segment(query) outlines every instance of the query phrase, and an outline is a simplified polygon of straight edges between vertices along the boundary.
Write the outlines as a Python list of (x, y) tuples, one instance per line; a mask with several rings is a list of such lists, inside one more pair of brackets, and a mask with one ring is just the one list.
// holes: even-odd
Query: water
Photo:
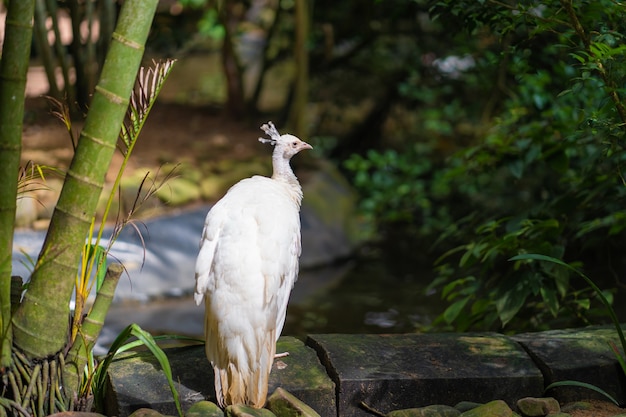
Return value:
[[(307, 334), (322, 333), (398, 333), (413, 332), (432, 321), (442, 308), (441, 302), (438, 295), (425, 295), (425, 287), (431, 279), (427, 276), (419, 277), (415, 276), (409, 264), (389, 269), (382, 259), (361, 257), (321, 268), (302, 270), (291, 295), (285, 326), (282, 334), (304, 338)], [(102, 345), (107, 345), (128, 324), (135, 323), (154, 334), (178, 334), (202, 338), (204, 310), (202, 306), (196, 306), (191, 295), (155, 298), (147, 301), (127, 301), (114, 304), (111, 308), (101, 340)]]
[(296, 336), (301, 336), (312, 333), (396, 333), (415, 332), (427, 325), (442, 311), (442, 304), (438, 294), (426, 295), (425, 288), (431, 280), (430, 273), (420, 273), (424, 268), (419, 265), (403, 264), (390, 265), (380, 258), (359, 257), (346, 265), (345, 273), (335, 285), (301, 299), (296, 299), (290, 304), (284, 333)]

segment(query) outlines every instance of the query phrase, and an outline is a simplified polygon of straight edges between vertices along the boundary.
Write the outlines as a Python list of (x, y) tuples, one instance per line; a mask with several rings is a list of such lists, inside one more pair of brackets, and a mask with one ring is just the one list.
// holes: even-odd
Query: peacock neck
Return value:
[(287, 185), (294, 202), (300, 205), (302, 198), (302, 190), (300, 184), (291, 167), (289, 159), (284, 158), (282, 154), (278, 152), (274, 152), (272, 160), (273, 160), (273, 172), (272, 179), (283, 182)]

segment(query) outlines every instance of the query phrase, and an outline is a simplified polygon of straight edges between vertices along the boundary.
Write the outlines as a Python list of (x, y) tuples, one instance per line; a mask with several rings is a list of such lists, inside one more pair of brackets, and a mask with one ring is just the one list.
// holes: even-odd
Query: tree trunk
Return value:
[(295, 0), (295, 6), (296, 20), (295, 49), (294, 54), (296, 66), (296, 73), (294, 82), (293, 99), (292, 105), (290, 108), (289, 121), (293, 134), (305, 141), (308, 134), (307, 120), (308, 88), (308, 49), (309, 3), (305, 0)]
[(75, 95), (74, 86), (70, 77), (70, 59), (62, 42), (59, 25), (58, 14), (58, 6), (56, 0), (45, 0), (47, 12), (52, 22), (51, 29), (54, 35), (54, 51), (58, 62), (61, 68), (63, 79), (63, 88), (60, 99), (64, 99), (69, 105), (73, 107), (75, 102)]
[(11, 281), (13, 234), (16, 208), (17, 186), (20, 159), (26, 77), (29, 61), (32, 36), (32, 20), (34, 12), (34, 0), (10, 0), (8, 4), (2, 59), (0, 63), (0, 130), (1, 134), (0, 139), (0, 183), (0, 370), (11, 364), (11, 303), (10, 299)]
[(222, 6), (222, 10), (218, 11), (220, 17), (220, 21), (225, 30), (222, 48), (222, 63), (227, 85), (227, 100), (226, 109), (229, 116), (235, 118), (243, 116), (245, 109), (245, 103), (242, 74), (241, 66), (236, 53), (233, 40), (233, 34), (234, 24), (229, 2), (225, 2)]
[(261, 56), (259, 75), (254, 87), (252, 95), (250, 98), (247, 106), (251, 114), (259, 114), (259, 103), (266, 74), (269, 67), (268, 51), (273, 37), (278, 28), (279, 23), (282, 15), (282, 8), (279, 0), (276, 5), (274, 19), (267, 31), (265, 43)]
[(44, 0), (35, 0), (34, 26), (35, 48), (41, 58), (49, 85), (49, 89), (47, 94), (59, 100), (63, 99), (61, 92), (56, 79), (56, 64), (53, 49), (48, 40), (48, 31), (46, 27), (46, 21), (48, 16)]
[(139, 66), (143, 55), (143, 49), (157, 5), (159, 0), (127, 0), (123, 4), (111, 46), (71, 164), (68, 170), (63, 188), (55, 210), (27, 292), (13, 319), (14, 344), (30, 358), (44, 358), (58, 353), (66, 346), (68, 333), (69, 301), (71, 297), (81, 251), (85, 242), (115, 147)]

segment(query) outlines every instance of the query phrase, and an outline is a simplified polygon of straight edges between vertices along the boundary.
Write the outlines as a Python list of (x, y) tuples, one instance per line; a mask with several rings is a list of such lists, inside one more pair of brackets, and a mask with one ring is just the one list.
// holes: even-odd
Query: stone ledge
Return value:
[[(109, 370), (110, 389), (107, 391), (106, 414), (124, 417), (143, 407), (151, 408), (165, 415), (177, 415), (170, 389), (157, 361), (149, 352), (123, 353), (112, 363)], [(336, 415), (335, 394), (335, 386), (320, 363), (314, 351), (293, 337), (282, 337), (277, 344), (277, 353), (288, 352), (288, 356), (275, 360), (270, 378), (269, 391), (270, 395), (277, 387), (281, 387), (308, 404), (314, 404), (317, 412), (324, 416)], [(213, 371), (205, 356), (203, 344), (192, 346), (164, 349), (168, 357), (183, 409), (187, 410), (195, 402), (205, 399), (215, 402), (213, 379)]]
[[(585, 382), (601, 388), (611, 395), (621, 404), (626, 404), (626, 378), (609, 343), (613, 343), (623, 354), (618, 336), (614, 327), (593, 326), (588, 328), (544, 331), (546, 332), (521, 334), (511, 337), (526, 350), (537, 366), (543, 372), (545, 387), (557, 381), (574, 380)], [(599, 394), (573, 387), (559, 387), (548, 392), (563, 402), (571, 402), (580, 400), (583, 393), (586, 398), (607, 399)]]
[[(544, 387), (553, 382), (566, 379), (590, 383), (603, 389), (620, 401), (625, 402), (626, 381), (608, 342), (619, 343), (616, 332), (609, 326), (522, 334), (510, 337), (492, 333), (375, 335), (326, 334), (309, 336), (305, 344), (293, 337), (281, 337), (276, 352), (288, 351), (290, 355), (276, 360), (270, 378), (269, 392), (280, 386), (302, 400), (324, 417), (370, 416), (360, 406), (361, 401), (384, 413), (397, 409), (439, 404), (453, 405), (460, 401), (487, 402), (497, 399), (504, 400), (511, 406), (522, 397), (543, 395)], [(170, 391), (156, 361), (149, 353), (125, 353), (110, 368), (110, 385), (107, 414), (124, 416), (141, 407), (150, 407), (164, 414), (176, 414)], [(184, 408), (204, 398), (214, 400), (212, 371), (204, 355), (203, 345), (166, 349)], [(560, 387), (548, 393), (563, 402), (602, 397), (592, 391), (568, 387)]]
[(315, 348), (338, 388), (338, 416), (372, 416), (359, 407), (361, 401), (384, 413), (403, 408), (410, 408), (438, 404), (454, 405), (462, 400), (483, 403), (498, 399), (514, 404), (519, 398), (529, 396), (540, 396), (543, 390), (542, 374), (519, 345), (505, 336), (494, 334), (409, 334), (384, 336), (374, 335), (364, 335), (357, 337), (350, 335), (312, 335), (306, 342)]

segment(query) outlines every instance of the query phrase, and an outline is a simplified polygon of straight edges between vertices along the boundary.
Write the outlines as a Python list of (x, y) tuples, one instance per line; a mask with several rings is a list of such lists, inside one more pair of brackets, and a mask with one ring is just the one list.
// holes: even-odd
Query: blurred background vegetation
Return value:
[[(287, 125), (314, 144), (318, 154), (334, 162), (359, 192), (361, 214), (373, 230), (369, 253), (413, 263), (415, 269), (434, 277), (428, 290), (441, 297), (447, 308), (437, 320), (418, 329), (515, 331), (536, 330), (601, 321), (601, 304), (585, 285), (553, 265), (507, 260), (520, 253), (542, 253), (583, 268), (614, 300), (624, 296), (626, 206), (623, 170), (624, 162), (626, 47), (626, 4), (612, 0), (526, 0), (316, 0), (162, 0), (148, 44), (148, 57), (175, 56), (182, 67), (199, 55), (213, 54), (212, 66), (200, 65), (192, 77), (207, 77), (194, 94), (174, 97), (182, 103), (222, 108), (235, 122), (271, 118), (279, 125)], [(88, 105), (90, 80), (97, 71), (103, 37), (78, 36), (67, 52), (40, 34), (37, 51), (44, 64), (60, 67), (69, 87), (52, 86), (50, 95), (73, 98), (79, 109)], [(113, 0), (58, 2), (38, 0), (39, 31), (44, 33), (46, 17), (56, 15), (59, 6), (78, 23), (97, 19), (104, 34), (118, 5)]]

